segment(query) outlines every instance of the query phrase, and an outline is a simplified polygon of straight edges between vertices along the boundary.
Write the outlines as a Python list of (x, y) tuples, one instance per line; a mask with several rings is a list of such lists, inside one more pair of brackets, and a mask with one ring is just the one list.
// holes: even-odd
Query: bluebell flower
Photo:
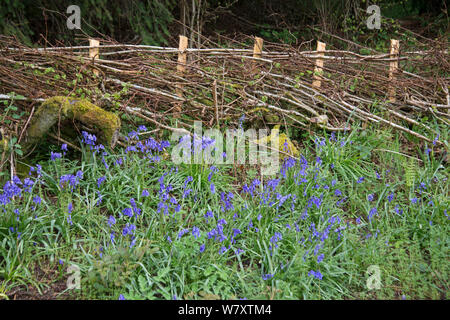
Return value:
[(120, 294), (118, 300), (126, 300), (124, 296), (122, 295), (124, 294)]
[(224, 246), (222, 246), (219, 251), (220, 256), (221, 255), (225, 253), (225, 252), (229, 249)]
[(123, 209), (122, 213), (127, 216), (131, 217), (133, 216), (133, 212), (131, 208), (127, 208)]
[[(278, 247), (278, 243), (281, 239), (282, 241), (282, 234), (278, 232), (275, 232), (274, 237), (273, 235), (270, 239), (270, 242), (276, 247), (274, 248)], [(272, 245), (269, 247), (272, 248)]]
[(369, 212), (368, 218), (370, 222), (372, 220), (373, 216), (377, 214), (377, 210), (374, 206), (374, 208), (372, 208)]
[(234, 228), (233, 229), (233, 237), (234, 239), (237, 235), (242, 234), (242, 231), (240, 229)]
[(200, 253), (204, 252), (205, 248), (205, 244), (201, 244), (203, 245), (200, 245), (199, 252), (200, 250)]
[(136, 230), (136, 226), (133, 224), (128, 224), (128, 222), (124, 228), (123, 228), (122, 232), (122, 236), (133, 235), (135, 230)]
[(317, 263), (321, 263), (319, 262), (323, 261), (324, 257), (324, 254), (320, 254), (317, 258)]
[(107, 170), (109, 170), (109, 165), (107, 164), (105, 159), (103, 155), (102, 157), (102, 162)]
[(56, 153), (52, 151), (51, 154), (51, 161), (55, 161), (57, 158), (61, 158), (62, 156), (62, 154), (60, 153)]
[(322, 280), (323, 276), (319, 270), (318, 271), (310, 270), (308, 274), (308, 276), (312, 276), (316, 278), (317, 279)]
[(36, 171), (38, 178), (41, 176), (42, 166), (38, 164), (36, 166)]
[(394, 209), (395, 211), (398, 215), (402, 215), (403, 211), (403, 209), (400, 209), (398, 205), (396, 205)]
[(69, 203), (68, 206), (68, 213), (70, 214), (72, 212), (73, 208), (73, 204), (71, 203)]
[(213, 217), (213, 212), (209, 210), (208, 210), (204, 216), (206, 220), (207, 224), (208, 223), (208, 219)]
[(391, 191), (387, 198), (389, 203), (390, 202), (392, 201), (394, 197), (394, 193), (392, 192)]
[(232, 193), (230, 191), (225, 197), (225, 193), (223, 192), (221, 192), (221, 196), (220, 194), (222, 204), (221, 205), (221, 210), (224, 212), (231, 210), (234, 210), (234, 207), (231, 201), (234, 197)]
[(115, 220), (114, 216), (110, 215), (108, 220), (108, 224), (109, 226), (110, 227), (116, 223), (116, 218)]
[(100, 185), (106, 180), (106, 176), (103, 176), (98, 179), (97, 180), (97, 185), (99, 189), (100, 187)]
[(245, 119), (245, 114), (243, 113), (239, 119), (239, 124), (238, 124), (240, 129), (243, 130), (243, 123)]
[[(85, 131), (82, 131), (82, 135), (83, 137), (82, 142), (88, 145), (93, 146), (95, 146), (97, 138), (94, 134), (90, 134)], [(92, 151), (92, 147), (91, 148)]]
[(148, 197), (149, 195), (149, 191), (145, 189), (142, 191), (142, 192), (141, 196), (144, 197)]
[(201, 235), (200, 231), (198, 227), (194, 226), (192, 229), (192, 234), (196, 240)]
[(322, 159), (321, 158), (317, 156), (316, 159), (316, 163), (320, 166), (322, 163)]
[(364, 177), (360, 177), (357, 181), (358, 184), (363, 182), (364, 181)]
[(190, 229), (185, 229), (181, 230), (178, 234), (178, 239), (179, 239), (185, 234), (190, 231), (188, 230)]
[(129, 248), (130, 248), (134, 247), (136, 243), (136, 240), (133, 235), (129, 246)]
[(36, 204), (41, 204), (41, 198), (39, 196), (35, 196), (34, 198), (33, 196), (33, 202)]
[(23, 191), (26, 192), (31, 193), (32, 189), (33, 184), (34, 186), (34, 181), (29, 178), (25, 178), (23, 182)]
[(103, 197), (99, 191), (97, 191), (98, 197), (98, 201), (97, 199), (96, 205), (98, 206), (102, 203)]
[(263, 275), (262, 276), (263, 281), (264, 280), (268, 280), (272, 278), (273, 278), (274, 275), (272, 274), (265, 274)]
[(210, 173), (208, 175), (208, 182), (211, 182), (212, 176), (215, 173), (213, 172), (217, 172), (218, 170), (215, 166), (211, 166), (210, 169)]
[(433, 141), (433, 145), (436, 145), (437, 140), (438, 141), (440, 134), (437, 134), (437, 135)]

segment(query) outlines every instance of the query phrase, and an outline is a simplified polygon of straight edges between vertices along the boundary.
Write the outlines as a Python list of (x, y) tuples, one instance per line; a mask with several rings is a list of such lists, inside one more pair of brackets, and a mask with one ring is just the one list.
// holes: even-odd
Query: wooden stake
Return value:
[[(179, 38), (179, 48), (178, 57), (177, 72), (179, 76), (182, 76), (186, 69), (187, 58), (187, 54), (186, 50), (188, 46), (188, 38), (185, 36), (180, 35)], [(183, 98), (182, 86), (183, 85), (179, 84), (176, 87), (176, 94), (181, 98)]]
[[(322, 72), (323, 65), (324, 63), (323, 59), (319, 58), (318, 57), (315, 61), (314, 75), (313, 76), (314, 80), (312, 84), (313, 87), (320, 88), (321, 84), (321, 79), (320, 75)], [(317, 49), (318, 55), (323, 57), (325, 54), (326, 47), (326, 43), (325, 43), (318, 41), (317, 44)]]
[[(89, 39), (89, 46), (92, 47), (97, 47), (95, 48), (90, 48), (89, 51), (89, 57), (95, 61), (96, 57), (98, 60), (99, 56), (99, 49), (98, 47), (100, 42), (97, 40), (93, 39)], [(93, 73), (97, 76), (99, 75), (99, 71), (95, 69), (93, 69)]]
[(259, 37), (255, 37), (255, 41), (253, 51), (253, 57), (257, 58), (261, 58), (262, 57), (263, 39)]
[[(396, 93), (395, 86), (392, 85), (392, 82), (395, 81), (395, 73), (397, 72), (398, 66), (398, 60), (395, 60), (390, 62), (389, 71), (389, 80), (391, 84), (388, 91), (389, 95), (389, 101), (394, 103), (395, 101), (396, 103)], [(390, 50), (390, 58), (398, 58), (399, 52), (399, 40), (391, 39)]]

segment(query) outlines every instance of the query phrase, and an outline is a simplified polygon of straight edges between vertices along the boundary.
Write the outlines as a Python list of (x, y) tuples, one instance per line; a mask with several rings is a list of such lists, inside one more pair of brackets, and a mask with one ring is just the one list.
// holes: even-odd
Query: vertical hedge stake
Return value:
[[(185, 36), (180, 35), (179, 38), (179, 48), (178, 57), (177, 72), (179, 76), (183, 76), (184, 73), (186, 69), (187, 58), (187, 54), (186, 50), (188, 46), (188, 38)], [(176, 94), (181, 98), (183, 98), (183, 94), (182, 89), (183, 88), (182, 84), (177, 84), (176, 89)]]
[(255, 41), (253, 51), (253, 57), (257, 58), (261, 58), (262, 54), (263, 43), (263, 39), (259, 37), (255, 37)]
[(396, 102), (396, 94), (395, 85), (394, 87), (393, 83), (395, 80), (395, 73), (397, 72), (398, 68), (399, 46), (399, 40), (391, 39), (390, 48), (390, 58), (396, 58), (396, 60), (390, 61), (389, 70), (389, 82), (390, 84), (388, 92), (389, 97), (389, 101), (393, 103)]
[[(89, 52), (89, 58), (93, 59), (95, 61), (96, 57), (98, 60), (99, 56), (99, 41), (94, 39), (89, 39), (89, 47), (90, 45)], [(97, 76), (99, 75), (99, 71), (97, 69), (93, 69), (93, 73)]]
[[(320, 75), (321, 75), (324, 62), (322, 58), (317, 58), (315, 61), (315, 64), (312, 87), (319, 88), (321, 87), (321, 79)], [(321, 42), (317, 40), (317, 47), (316, 52), (317, 50), (317, 55), (323, 57), (325, 54), (326, 47), (326, 43)]]

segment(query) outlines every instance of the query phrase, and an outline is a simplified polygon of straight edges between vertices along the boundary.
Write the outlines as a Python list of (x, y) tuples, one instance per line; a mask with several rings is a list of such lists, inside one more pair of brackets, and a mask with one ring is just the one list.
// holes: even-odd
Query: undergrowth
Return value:
[[(67, 281), (69, 265), (80, 268), (81, 290), (65, 290), (75, 298), (126, 299), (423, 299), (448, 299), (448, 230), (448, 169), (432, 144), (417, 152), (421, 159), (411, 159), (401, 153), (399, 137), (392, 133), (374, 129), (343, 134), (325, 134), (303, 142), (299, 159), (287, 158), (276, 176), (260, 179), (253, 168), (237, 168), (230, 165), (175, 165), (170, 159), (171, 146), (167, 141), (158, 142), (149, 137), (139, 140), (138, 132), (130, 132), (128, 148), (114, 152), (96, 144), (95, 137), (88, 134), (83, 135), (81, 158), (76, 158), (66, 145), (30, 168), (29, 175), (6, 182), (0, 195), (0, 298), (8, 298), (8, 293), (16, 287), (31, 285), (42, 291), (48, 285), (37, 279), (35, 271), (49, 267), (59, 272), (55, 281)], [(380, 286), (368, 287), (374, 266), (379, 269)]]

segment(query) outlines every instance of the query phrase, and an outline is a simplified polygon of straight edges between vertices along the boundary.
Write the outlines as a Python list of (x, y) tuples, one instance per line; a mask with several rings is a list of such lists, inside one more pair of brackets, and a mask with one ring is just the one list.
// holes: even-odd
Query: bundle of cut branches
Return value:
[[(264, 113), (277, 115), (280, 124), (288, 123), (306, 128), (313, 124), (330, 131), (349, 130), (355, 121), (382, 123), (427, 141), (444, 142), (434, 139), (438, 133), (417, 119), (424, 114), (448, 126), (450, 117), (449, 76), (450, 69), (448, 43), (444, 41), (425, 41), (413, 50), (401, 50), (397, 56), (378, 52), (367, 54), (367, 50), (352, 51), (329, 48), (323, 53), (311, 49), (312, 42), (296, 47), (273, 43), (265, 43), (261, 55), (254, 56), (249, 37), (233, 43), (233, 48), (210, 47), (186, 49), (187, 61), (182, 72), (177, 72), (179, 48), (121, 44), (103, 40), (99, 46), (99, 58), (89, 58), (90, 46), (34, 48), (27, 47), (8, 37), (0, 36), (0, 99), (8, 98), (10, 91), (22, 95), (27, 101), (39, 101), (57, 95), (86, 98), (105, 108), (138, 116), (159, 127), (173, 129), (173, 119), (177, 120), (177, 126), (189, 129), (195, 120), (203, 121), (207, 126), (238, 123), (243, 114), (250, 120)], [(317, 59), (323, 59), (322, 73), (314, 72)], [(393, 74), (389, 67), (391, 61), (398, 61), (398, 67)], [(394, 92), (395, 101), (389, 100), (388, 92)], [(315, 80), (320, 80), (320, 86), (312, 85)], [(420, 134), (413, 127), (423, 127)]]

